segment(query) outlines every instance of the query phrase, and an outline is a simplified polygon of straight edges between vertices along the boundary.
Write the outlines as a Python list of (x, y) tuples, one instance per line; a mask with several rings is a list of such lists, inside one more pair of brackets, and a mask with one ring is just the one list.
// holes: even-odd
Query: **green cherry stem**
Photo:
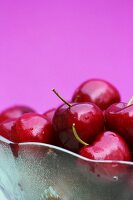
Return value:
[(130, 106), (132, 104), (133, 100), (133, 95), (128, 102), (127, 105), (128, 106)]
[(75, 123), (73, 123), (72, 128), (72, 130), (76, 139), (77, 139), (77, 141), (85, 146), (89, 145), (89, 144), (83, 141), (78, 135), (75, 127)]
[(70, 107), (73, 106), (68, 102), (62, 97), (61, 96), (55, 89), (54, 87), (52, 90), (64, 103)]

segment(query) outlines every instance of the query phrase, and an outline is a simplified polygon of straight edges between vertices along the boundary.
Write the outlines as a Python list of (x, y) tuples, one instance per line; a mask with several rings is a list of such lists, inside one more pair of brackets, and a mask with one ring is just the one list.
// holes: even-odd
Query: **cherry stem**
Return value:
[(133, 100), (133, 95), (128, 102), (127, 105), (128, 106), (130, 106), (132, 104)]
[(74, 122), (72, 126), (72, 130), (74, 134), (74, 135), (78, 142), (86, 146), (89, 145), (89, 144), (83, 141), (78, 135), (75, 127), (75, 123)]
[(64, 103), (70, 107), (73, 106), (68, 102), (62, 97), (61, 96), (55, 89), (54, 87), (52, 90)]

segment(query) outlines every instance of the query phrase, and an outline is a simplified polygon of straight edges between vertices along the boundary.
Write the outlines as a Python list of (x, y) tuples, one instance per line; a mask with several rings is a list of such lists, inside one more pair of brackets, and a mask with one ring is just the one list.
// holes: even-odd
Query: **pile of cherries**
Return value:
[(0, 135), (15, 143), (30, 142), (40, 142), (59, 146), (79, 154), (85, 157), (95, 160), (111, 160), (130, 161), (132, 160), (133, 140), (133, 107), (132, 102), (126, 103), (120, 102), (121, 99), (118, 90), (111, 84), (105, 80), (97, 79), (91, 79), (82, 83), (75, 91), (70, 102), (68, 102), (59, 95), (55, 89), (53, 89), (54, 93), (64, 102), (57, 108), (53, 108), (42, 114), (38, 114), (31, 108), (24, 106), (15, 106), (7, 109), (0, 113)]

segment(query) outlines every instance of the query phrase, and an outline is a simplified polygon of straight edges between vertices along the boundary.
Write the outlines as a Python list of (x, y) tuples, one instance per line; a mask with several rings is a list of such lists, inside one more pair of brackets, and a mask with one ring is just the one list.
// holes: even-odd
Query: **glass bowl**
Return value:
[(98, 161), (90, 160), (86, 158), (80, 156), (67, 150), (51, 145), (39, 143), (22, 143), (18, 145), (5, 140), (1, 136), (0, 143), (0, 195), (3, 195), (1, 200), (115, 200), (133, 200), (133, 163), (129, 162), (115, 161)]

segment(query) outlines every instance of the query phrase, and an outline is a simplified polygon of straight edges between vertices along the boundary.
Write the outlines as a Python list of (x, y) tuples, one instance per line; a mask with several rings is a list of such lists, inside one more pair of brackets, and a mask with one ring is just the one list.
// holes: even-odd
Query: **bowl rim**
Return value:
[(64, 153), (75, 157), (83, 160), (88, 162), (95, 163), (105, 163), (103, 164), (109, 163), (114, 164), (118, 164), (122, 165), (121, 164), (133, 166), (133, 162), (129, 161), (112, 160), (93, 160), (82, 156), (69, 150), (53, 145), (44, 143), (34, 142), (26, 142), (22, 143), (19, 143), (19, 146), (31, 145), (38, 146), (46, 147), (56, 150), (60, 151)]
[[(109, 164), (109, 163), (113, 164), (128, 165), (133, 166), (133, 162), (129, 161), (113, 160), (95, 160), (84, 157), (78, 154), (66, 149), (62, 148), (61, 147), (50, 144), (45, 143), (33, 142), (25, 142), (21, 143), (16, 143), (20, 146), (25, 146), (29, 145), (40, 146), (49, 148), (60, 151), (61, 152), (62, 152), (71, 156), (73, 156), (80, 159), (88, 162), (95, 163)], [(17, 144), (15, 143), (14, 143), (7, 139), (1, 136), (0, 137), (0, 141), (1, 141), (9, 145), (10, 144)]]

